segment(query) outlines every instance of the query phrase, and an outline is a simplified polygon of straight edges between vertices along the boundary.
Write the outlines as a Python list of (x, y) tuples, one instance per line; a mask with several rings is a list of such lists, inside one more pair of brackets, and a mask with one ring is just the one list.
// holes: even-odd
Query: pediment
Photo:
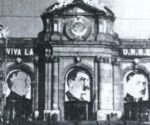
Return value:
[(80, 13), (93, 14), (108, 15), (113, 15), (113, 11), (112, 13), (106, 6), (103, 10), (101, 9), (99, 9), (88, 4), (81, 0), (78, 0), (74, 1), (71, 3), (64, 6), (65, 5), (60, 5), (59, 3), (55, 3), (55, 4), (47, 8), (44, 13), (47, 14), (56, 14), (54, 15), (59, 14), (76, 14)]
[(74, 7), (72, 8), (70, 10), (70, 8), (64, 11), (64, 12), (68, 13), (66, 12), (71, 13), (88, 13), (86, 12), (90, 13), (88, 11), (80, 7)]
[[(94, 11), (96, 10), (92, 10), (82, 7), (78, 6), (74, 6), (74, 7), (64, 9), (64, 10), (60, 12), (64, 14), (65, 14), (69, 15), (68, 14), (72, 15), (77, 14), (78, 15), (79, 14), (83, 14), (87, 15), (90, 14), (94, 14), (95, 12)], [(102, 12), (98, 12), (100, 13), (104, 15), (105, 15), (105, 12), (101, 11)]]

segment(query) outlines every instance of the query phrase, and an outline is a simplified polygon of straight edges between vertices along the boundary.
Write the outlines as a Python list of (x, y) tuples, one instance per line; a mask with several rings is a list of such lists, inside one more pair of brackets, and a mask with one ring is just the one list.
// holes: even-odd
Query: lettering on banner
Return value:
[(141, 57), (146, 56), (150, 56), (150, 49), (135, 49), (131, 48), (133, 49), (122, 49), (122, 54), (125, 56), (143, 56)]
[(33, 48), (6, 48), (6, 54), (9, 56), (33, 56), (34, 54)]

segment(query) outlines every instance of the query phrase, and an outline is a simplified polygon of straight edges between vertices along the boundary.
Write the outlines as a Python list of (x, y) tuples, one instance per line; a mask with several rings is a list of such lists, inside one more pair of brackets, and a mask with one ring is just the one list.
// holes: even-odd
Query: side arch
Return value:
[[(146, 67), (142, 65), (138, 65), (137, 71), (138, 70), (140, 70), (146, 74), (148, 78), (149, 81), (150, 79), (150, 71), (148, 71)], [(126, 74), (132, 70), (136, 70), (132, 67), (134, 66), (129, 66), (126, 68), (125, 69), (122, 73), (121, 81), (123, 82), (126, 75)]]
[[(86, 65), (81, 63), (80, 64), (76, 63), (78, 64), (73, 64), (66, 67), (64, 71), (62, 73), (62, 77), (64, 80), (66, 76), (69, 70), (74, 67), (81, 67), (89, 72), (90, 76), (92, 79), (92, 84), (94, 81), (94, 72), (91, 67), (90, 67)], [(64, 81), (64, 82), (65, 82), (66, 81)]]
[(19, 64), (14, 64), (16, 63), (12, 64), (9, 66), (8, 66), (7, 70), (6, 75), (11, 71), (16, 69), (20, 70), (19, 69), (29, 74), (31, 78), (32, 82), (34, 79), (34, 72), (32, 68), (26, 64), (23, 63)]

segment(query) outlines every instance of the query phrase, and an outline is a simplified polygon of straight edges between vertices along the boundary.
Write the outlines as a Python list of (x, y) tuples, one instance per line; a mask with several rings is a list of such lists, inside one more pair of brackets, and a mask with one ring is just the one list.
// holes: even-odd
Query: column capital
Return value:
[(59, 61), (59, 57), (55, 56), (52, 57), (53, 62), (58, 62)]
[(96, 56), (98, 57), (95, 57), (95, 61), (101, 63), (103, 62), (103, 60), (101, 56), (100, 57)]
[(120, 58), (116, 57), (115, 57), (113, 58), (112, 59), (112, 64), (116, 65), (120, 65)]
[(46, 57), (45, 60), (47, 62), (58, 62), (59, 61), (59, 57), (55, 56), (48, 56), (50, 57)]
[(96, 61), (100, 63), (111, 63), (112, 60), (111, 57), (99, 56), (101, 57), (96, 57)]
[(34, 64), (37, 65), (39, 64), (39, 56), (37, 55), (35, 55), (34, 60)]
[(52, 62), (52, 60), (53, 60), (51, 56), (47, 56), (49, 57), (45, 57), (45, 62)]

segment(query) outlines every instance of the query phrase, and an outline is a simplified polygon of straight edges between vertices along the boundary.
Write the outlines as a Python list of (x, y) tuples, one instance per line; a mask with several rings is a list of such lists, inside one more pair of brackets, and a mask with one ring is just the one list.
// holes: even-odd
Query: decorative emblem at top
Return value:
[[(87, 4), (98, 9), (102, 10), (107, 13), (107, 10), (105, 9), (106, 5), (98, 0), (80, 0)], [(50, 11), (52, 11), (66, 6), (73, 3), (74, 2), (79, 1), (77, 0), (56, 0), (57, 2), (58, 3), (54, 4), (54, 7), (53, 5)]]
[(88, 36), (90, 34), (91, 28), (90, 24), (88, 20), (89, 19), (87, 19), (83, 17), (79, 16), (77, 17), (72, 19), (68, 21), (68, 22), (65, 28), (67, 36), (71, 39), (74, 40), (85, 40)]

